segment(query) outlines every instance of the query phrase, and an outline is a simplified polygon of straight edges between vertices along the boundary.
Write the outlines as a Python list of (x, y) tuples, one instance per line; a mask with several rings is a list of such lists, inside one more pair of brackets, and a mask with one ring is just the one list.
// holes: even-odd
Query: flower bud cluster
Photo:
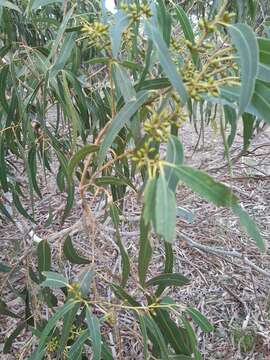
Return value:
[(134, 22), (139, 21), (140, 18), (143, 17), (149, 18), (152, 17), (152, 13), (150, 8), (148, 4), (142, 4), (138, 6), (134, 3), (129, 5), (127, 4), (123, 4), (120, 6), (121, 10), (127, 12), (131, 18)]
[(92, 22), (94, 23), (89, 23), (84, 20), (83, 21), (83, 26), (82, 30), (90, 40), (89, 45), (92, 46), (96, 47), (97, 49), (101, 49), (108, 48), (110, 45), (109, 33), (108, 32), (109, 26), (101, 23), (97, 21)]

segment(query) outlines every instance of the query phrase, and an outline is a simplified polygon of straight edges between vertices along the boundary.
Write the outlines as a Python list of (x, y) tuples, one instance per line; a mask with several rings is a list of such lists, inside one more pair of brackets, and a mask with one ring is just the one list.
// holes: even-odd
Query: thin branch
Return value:
[(186, 235), (181, 232), (178, 232), (179, 236), (183, 238), (190, 247), (198, 249), (208, 253), (211, 253), (215, 255), (220, 256), (224, 258), (228, 257), (232, 257), (237, 258), (242, 260), (244, 264), (255, 270), (261, 274), (269, 278), (270, 281), (270, 272), (261, 268), (248, 259), (246, 256), (236, 251), (228, 251), (224, 249), (216, 248), (203, 245), (198, 243), (194, 241)]

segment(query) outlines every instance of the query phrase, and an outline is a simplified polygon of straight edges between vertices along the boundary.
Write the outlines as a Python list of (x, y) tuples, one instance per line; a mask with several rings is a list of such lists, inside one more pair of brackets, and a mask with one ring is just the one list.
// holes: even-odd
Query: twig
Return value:
[(269, 278), (269, 282), (270, 280), (270, 272), (261, 268), (248, 259), (247, 257), (240, 253), (235, 251), (228, 251), (224, 249), (216, 248), (211, 247), (200, 244), (196, 242), (191, 239), (186, 235), (181, 232), (178, 232), (179, 236), (183, 238), (187, 243), (190, 247), (196, 248), (205, 252), (211, 253), (222, 257), (232, 257), (237, 258), (242, 260), (244, 264), (250, 267), (258, 272), (263, 275)]

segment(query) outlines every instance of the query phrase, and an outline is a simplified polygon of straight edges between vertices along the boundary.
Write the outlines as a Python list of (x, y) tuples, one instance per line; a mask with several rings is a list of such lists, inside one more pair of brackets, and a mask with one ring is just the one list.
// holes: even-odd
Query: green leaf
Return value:
[[(252, 99), (249, 105), (246, 110), (246, 112), (254, 115), (260, 118), (269, 123), (270, 123), (269, 113), (270, 111), (270, 88), (268, 84), (259, 80), (256, 81), (255, 90)], [(240, 91), (239, 87), (235, 86), (233, 87), (223, 87), (219, 90), (221, 90), (221, 96), (227, 100), (228, 105), (234, 107), (234, 101), (238, 101), (239, 97)]]
[(156, 231), (159, 235), (163, 237), (165, 241), (169, 242), (173, 242), (175, 238), (176, 224), (176, 206), (175, 195), (169, 187), (165, 177), (164, 173), (159, 176), (157, 181), (156, 194), (155, 213)]
[(186, 341), (186, 333), (184, 329), (180, 327), (178, 327), (176, 323), (171, 319), (169, 314), (166, 309), (157, 309), (154, 318), (155, 321), (159, 327), (165, 339), (171, 345), (174, 350), (176, 354), (181, 354), (190, 355), (189, 347)]
[(269, 115), (270, 111), (270, 87), (265, 83), (261, 81), (257, 80), (254, 93), (250, 106), (247, 110), (249, 112), (261, 118), (267, 122), (270, 123), (270, 119)]
[(140, 326), (141, 331), (143, 336), (143, 357), (144, 359), (148, 359), (149, 358), (148, 351), (148, 341), (147, 330), (144, 317), (139, 313), (137, 315), (139, 320)]
[(57, 359), (61, 359), (61, 355), (68, 341), (72, 325), (73, 325), (76, 315), (80, 307), (80, 303), (78, 302), (64, 315), (63, 324), (63, 325), (61, 329), (61, 336), (60, 341), (58, 347), (57, 355)]
[(74, 171), (74, 170), (85, 157), (90, 154), (99, 150), (99, 146), (91, 144), (87, 144), (81, 148), (73, 155), (68, 164), (68, 166), (67, 171), (69, 176), (71, 177)]
[(117, 186), (123, 185), (127, 185), (127, 182), (122, 178), (118, 178), (114, 176), (102, 176), (104, 177), (96, 178), (95, 177), (95, 182), (97, 186), (115, 185), (119, 185)]
[(240, 60), (241, 70), (241, 85), (239, 103), (239, 109), (238, 116), (240, 116), (246, 109), (252, 98), (254, 91), (256, 78), (258, 69), (259, 57), (259, 52), (257, 40), (254, 33), (250, 27), (245, 24), (238, 24), (234, 25), (229, 25), (228, 29), (233, 41), (233, 42), (237, 49)]
[(186, 277), (179, 273), (165, 273), (152, 278), (152, 279), (146, 282), (146, 287), (160, 285), (168, 287), (169, 286), (182, 286), (190, 284), (190, 280), (186, 278)]
[[(177, 6), (176, 4), (175, 8), (176, 10), (176, 16), (180, 23), (184, 33), (185, 38), (193, 44), (195, 44), (195, 38), (191, 24), (187, 15), (181, 6)], [(192, 59), (196, 67), (199, 63), (199, 59), (198, 52), (195, 50), (190, 50), (192, 57)]]
[(38, 348), (33, 357), (33, 360), (40, 360), (43, 358), (43, 354), (46, 343), (47, 338), (51, 332), (52, 330), (56, 325), (59, 320), (68, 312), (72, 309), (75, 304), (68, 302), (64, 304), (64, 306), (57, 310), (57, 311), (49, 320), (47, 324), (43, 330), (41, 334), (39, 343)]
[(12, 3), (11, 1), (5, 0), (0, 0), (0, 7), (2, 6), (16, 11), (20, 13), (21, 13), (21, 11), (17, 5)]
[(38, 270), (41, 272), (45, 271), (49, 271), (51, 267), (51, 252), (49, 244), (47, 240), (44, 240), (40, 241), (37, 248), (38, 266)]
[(114, 292), (115, 294), (120, 300), (125, 301), (130, 305), (135, 307), (139, 307), (142, 305), (138, 302), (131, 296), (126, 292), (123, 289), (123, 288), (115, 284), (111, 283), (110, 286)]
[(259, 49), (259, 57), (260, 63), (268, 65), (270, 65), (270, 39), (264, 38), (258, 37), (260, 38), (257, 38)]
[(188, 95), (181, 77), (177, 70), (175, 65), (172, 60), (168, 49), (161, 35), (156, 26), (152, 25), (150, 22), (146, 22), (146, 32), (153, 42), (156, 48), (158, 57), (164, 71), (172, 84), (179, 94), (183, 105), (188, 101)]
[[(173, 164), (178, 165), (182, 165), (184, 160), (184, 151), (182, 143), (179, 140), (176, 136), (171, 135), (169, 139), (168, 145), (167, 148), (166, 161)], [(178, 176), (174, 174), (174, 169), (172, 168), (166, 168), (165, 171), (166, 178), (169, 188), (174, 192), (175, 192), (178, 181)]]
[(82, 352), (84, 344), (89, 337), (89, 333), (88, 330), (85, 330), (78, 336), (76, 340), (71, 346), (68, 353), (68, 360), (80, 359), (80, 356)]
[(244, 150), (247, 150), (250, 144), (252, 138), (254, 127), (255, 118), (253, 115), (246, 113), (245, 112), (242, 116), (243, 124), (243, 130), (244, 146)]
[(90, 285), (94, 276), (94, 271), (90, 270), (84, 270), (78, 277), (78, 284), (80, 284), (79, 291), (81, 292), (82, 296), (86, 297), (89, 295), (90, 289)]
[(101, 358), (101, 345), (102, 345), (100, 329), (100, 324), (98, 318), (94, 315), (93, 315), (91, 311), (87, 306), (86, 313), (86, 320), (90, 335), (92, 341), (93, 355), (93, 360), (100, 360)]
[(157, 179), (155, 178), (149, 178), (147, 181), (144, 191), (144, 205), (143, 218), (145, 222), (145, 224), (147, 224), (152, 220), (153, 222), (154, 218), (154, 214), (153, 209), (155, 207), (156, 187), (157, 183)]
[(136, 92), (132, 84), (129, 76), (127, 71), (120, 65), (116, 63), (112, 66), (114, 66), (116, 78), (116, 82), (126, 103), (136, 100)]
[(63, 248), (63, 252), (65, 256), (71, 263), (76, 264), (89, 264), (90, 262), (90, 260), (83, 257), (79, 255), (78, 254), (75, 249), (73, 245), (72, 240), (70, 236), (67, 236), (65, 240)]
[(199, 312), (198, 310), (191, 307), (187, 307), (186, 311), (192, 318), (195, 323), (200, 327), (203, 332), (210, 332), (214, 330), (213, 326), (204, 315)]
[(114, 23), (111, 27), (109, 31), (111, 39), (112, 47), (112, 51), (113, 57), (117, 58), (121, 43), (121, 38), (123, 33), (128, 26), (131, 21), (131, 19), (129, 15), (122, 11), (118, 11), (115, 15), (114, 19)]
[(1, 262), (0, 263), (0, 272), (5, 273), (7, 273), (11, 271), (12, 269), (12, 268), (5, 264)]
[(239, 217), (240, 223), (242, 226), (246, 231), (248, 235), (254, 239), (259, 249), (263, 252), (266, 250), (266, 245), (262, 237), (261, 236), (259, 231), (256, 225), (245, 210), (240, 206), (242, 205), (235, 205), (232, 209), (234, 213), (235, 214)]
[(41, 285), (41, 286), (45, 287), (58, 288), (66, 287), (68, 285), (68, 281), (63, 275), (53, 272), (47, 271), (49, 272), (43, 272), (43, 275), (46, 276), (45, 282), (44, 280)]
[[(150, 233), (150, 227), (149, 223), (145, 224), (145, 220), (143, 216), (142, 214), (140, 221), (140, 233), (139, 250), (138, 265), (138, 269), (140, 284), (144, 287), (146, 275), (152, 255), (152, 249), (150, 239), (151, 234)], [(146, 210), (143, 210), (143, 214), (144, 212)]]
[(159, 328), (155, 322), (151, 317), (151, 316), (144, 315), (142, 316), (145, 322), (145, 324), (148, 330), (153, 336), (156, 340), (160, 348), (162, 356), (162, 360), (166, 360), (169, 359), (169, 355), (166, 343), (165, 342), (163, 335)]
[(195, 360), (201, 360), (201, 356), (199, 352), (198, 351), (197, 338), (195, 333), (191, 325), (185, 316), (184, 314), (181, 318), (187, 332), (188, 337), (192, 351), (193, 351), (194, 357)]
[(142, 91), (138, 93), (137, 92), (137, 96), (136, 100), (130, 102), (125, 105), (115, 117), (112, 121), (111, 127), (109, 127), (103, 140), (98, 154), (98, 164), (101, 165), (105, 159), (108, 149), (109, 149), (118, 133), (130, 119), (138, 110), (144, 103), (147, 99), (148, 95), (146, 91)]
[(217, 206), (231, 207), (238, 202), (238, 198), (233, 194), (231, 189), (221, 183), (216, 182), (214, 179), (207, 174), (201, 171), (187, 166), (182, 165), (178, 167), (174, 166), (175, 172), (177, 175), (179, 180), (183, 182), (187, 186), (200, 195), (209, 201), (213, 202)]
[[(172, 273), (173, 271), (174, 261), (174, 257), (173, 253), (172, 244), (167, 242), (164, 243), (165, 249), (165, 260), (164, 273), (167, 274)], [(158, 287), (155, 294), (156, 297), (160, 297), (164, 290), (165, 290), (166, 286), (161, 284)]]

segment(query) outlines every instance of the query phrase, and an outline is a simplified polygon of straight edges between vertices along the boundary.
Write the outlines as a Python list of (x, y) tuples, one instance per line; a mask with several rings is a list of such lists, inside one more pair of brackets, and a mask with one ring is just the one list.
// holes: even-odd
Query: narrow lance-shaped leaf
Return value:
[(235, 214), (239, 217), (240, 223), (246, 231), (248, 234), (250, 236), (255, 240), (256, 244), (261, 251), (265, 251), (266, 247), (266, 245), (256, 225), (245, 210), (240, 206), (242, 205), (237, 204), (232, 209)]
[(120, 11), (115, 14), (115, 19), (114, 23), (109, 30), (111, 39), (113, 56), (116, 58), (120, 49), (121, 41), (122, 34), (128, 26), (131, 20), (129, 15), (122, 11)]
[[(168, 143), (167, 148), (166, 161), (173, 164), (178, 165), (182, 165), (184, 160), (184, 153), (183, 146), (179, 140), (176, 136), (171, 135)], [(168, 183), (169, 188), (174, 192), (176, 188), (178, 181), (178, 177), (174, 173), (174, 169), (172, 168), (166, 168), (165, 171), (166, 179)]]
[(125, 68), (118, 64), (114, 64), (116, 79), (117, 84), (125, 101), (125, 103), (136, 100), (136, 92), (131, 82), (131, 80)]
[(175, 239), (176, 223), (176, 204), (175, 195), (169, 187), (166, 179), (164, 173), (159, 176), (157, 183), (156, 191), (155, 214), (156, 233), (163, 237), (165, 241), (171, 242)]
[[(175, 6), (176, 12), (176, 16), (180, 23), (184, 33), (185, 37), (191, 44), (195, 44), (195, 38), (191, 24), (187, 15), (181, 6), (176, 6), (178, 5)], [(195, 65), (197, 66), (199, 63), (199, 59), (198, 52), (195, 50), (191, 50), (192, 59)]]
[(101, 165), (105, 158), (108, 150), (118, 133), (138, 110), (144, 103), (147, 99), (148, 95), (146, 91), (142, 91), (137, 94), (136, 100), (130, 102), (125, 105), (115, 117), (112, 121), (111, 125), (108, 129), (100, 147), (98, 155), (98, 164)]
[(101, 345), (102, 345), (101, 341), (100, 324), (98, 318), (94, 315), (93, 314), (89, 308), (87, 306), (86, 313), (86, 320), (90, 335), (92, 343), (93, 353), (93, 360), (100, 360), (101, 358)]
[(199, 312), (198, 310), (191, 307), (187, 307), (186, 311), (192, 318), (195, 323), (200, 327), (203, 332), (210, 332), (214, 330), (213, 326), (204, 315)]
[(139, 248), (138, 267), (139, 279), (142, 286), (144, 286), (146, 274), (151, 260), (152, 254), (152, 249), (150, 239), (150, 227), (149, 223), (145, 223), (145, 221), (142, 214), (140, 221), (140, 235)]
[(46, 278), (44, 282), (42, 282), (41, 286), (45, 287), (47, 286), (53, 288), (60, 288), (65, 287), (68, 285), (68, 281), (63, 275), (53, 272), (47, 271), (49, 272), (43, 272), (43, 275), (47, 277)]
[(156, 27), (149, 22), (146, 22), (145, 27), (148, 35), (151, 39), (156, 47), (158, 58), (161, 64), (164, 71), (172, 84), (179, 94), (183, 105), (188, 101), (188, 95), (181, 77), (177, 70), (175, 65), (172, 60), (168, 49), (160, 33)]
[(146, 282), (146, 287), (160, 285), (168, 287), (169, 286), (182, 286), (187, 285), (191, 282), (186, 277), (179, 273), (169, 273), (165, 274), (162, 274), (155, 277)]
[(233, 194), (232, 190), (223, 184), (215, 181), (214, 179), (204, 172), (190, 167), (185, 165), (177, 166), (165, 164), (171, 166), (175, 169), (175, 173), (180, 181), (197, 193), (209, 201), (213, 202), (217, 206), (231, 207), (238, 202), (238, 198)]
[(239, 102), (239, 109), (238, 114), (239, 116), (244, 112), (251, 100), (253, 95), (258, 68), (259, 58), (259, 53), (257, 40), (251, 28), (245, 24), (238, 24), (234, 25), (229, 25), (229, 32), (232, 38), (233, 42), (237, 49), (240, 60), (241, 70), (241, 86)]
[(39, 242), (37, 249), (38, 265), (38, 269), (40, 272), (45, 271), (49, 271), (51, 267), (51, 252), (49, 244), (47, 240), (43, 240)]
[(83, 257), (78, 254), (75, 249), (73, 245), (72, 240), (70, 236), (67, 236), (64, 243), (63, 250), (65, 256), (71, 263), (76, 264), (89, 264), (90, 262), (90, 260)]

